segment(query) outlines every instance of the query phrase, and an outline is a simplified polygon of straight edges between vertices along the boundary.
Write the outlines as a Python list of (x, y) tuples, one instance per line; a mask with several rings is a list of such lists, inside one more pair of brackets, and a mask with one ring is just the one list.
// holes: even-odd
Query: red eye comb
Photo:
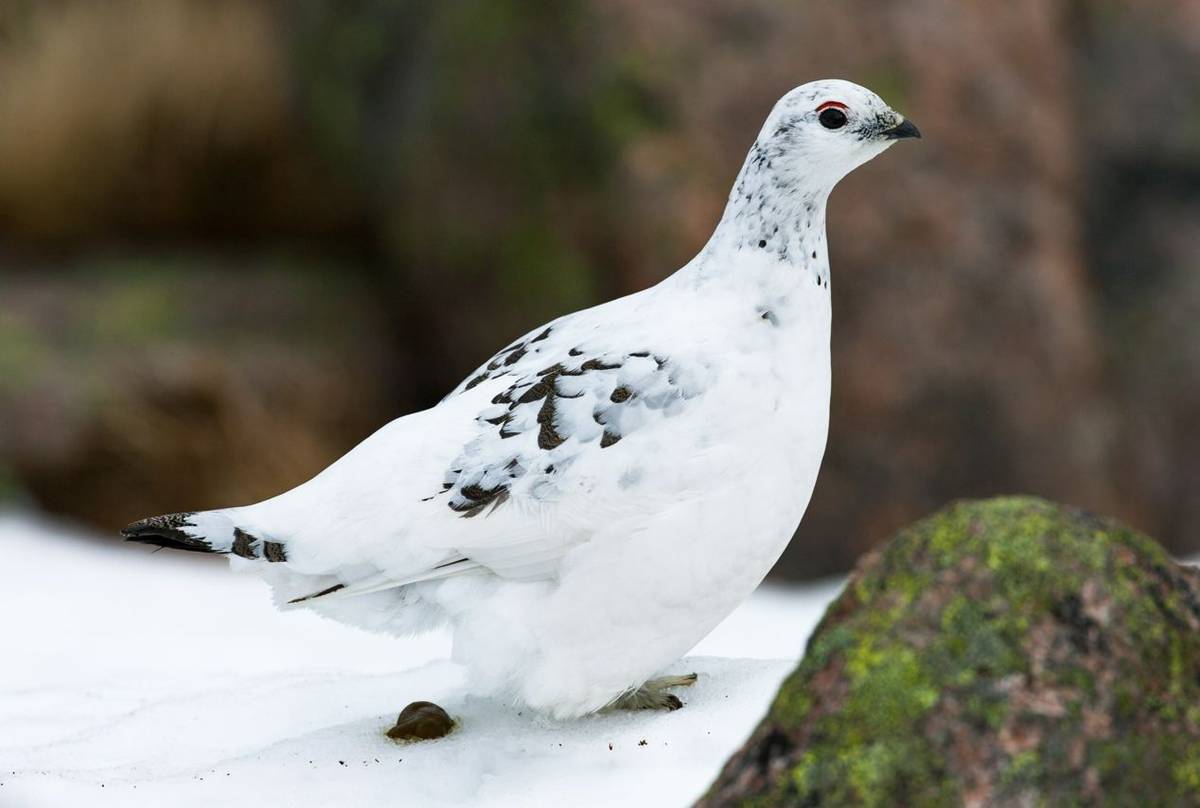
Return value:
[(833, 108), (844, 110), (848, 110), (847, 105), (837, 101), (825, 101), (816, 108), (816, 112), (820, 113), (822, 111), (826, 109)]

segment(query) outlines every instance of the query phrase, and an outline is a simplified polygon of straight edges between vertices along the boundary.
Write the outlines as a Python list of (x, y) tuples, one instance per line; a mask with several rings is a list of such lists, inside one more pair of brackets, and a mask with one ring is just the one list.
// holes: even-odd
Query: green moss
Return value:
[[(1106, 794), (1125, 794), (1163, 806), (1200, 803), (1200, 577), (1178, 568), (1153, 540), (1093, 515), (1027, 497), (958, 503), (911, 527), (863, 561), (810, 640), (804, 660), (785, 684), (754, 739), (790, 737), (788, 774), (753, 799), (772, 805), (958, 805), (968, 793), (994, 800), (1065, 805), (1094, 803), (1087, 790), (1100, 781)], [(753, 738), (745, 759), (760, 753)]]

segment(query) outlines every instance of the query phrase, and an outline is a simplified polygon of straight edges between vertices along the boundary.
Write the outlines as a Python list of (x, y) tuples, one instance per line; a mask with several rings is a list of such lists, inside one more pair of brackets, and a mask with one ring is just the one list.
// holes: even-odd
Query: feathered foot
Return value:
[(681, 708), (684, 704), (678, 697), (666, 691), (672, 688), (692, 686), (697, 680), (697, 675), (694, 673), (682, 676), (668, 676), (649, 680), (639, 687), (622, 695), (612, 702), (609, 709), (633, 710), (662, 710), (673, 711)]

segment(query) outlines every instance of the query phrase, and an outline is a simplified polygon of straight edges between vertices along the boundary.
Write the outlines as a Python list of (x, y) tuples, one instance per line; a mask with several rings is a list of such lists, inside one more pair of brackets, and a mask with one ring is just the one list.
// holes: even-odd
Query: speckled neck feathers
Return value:
[(780, 159), (787, 139), (777, 137), (765, 143), (761, 137), (752, 148), (735, 182), (722, 218), (712, 238), (700, 256), (704, 274), (714, 271), (718, 265), (726, 264), (731, 255), (751, 255), (758, 253), (822, 286), (828, 286), (829, 270), (825, 231), (826, 204), (831, 190), (821, 176), (808, 176), (801, 170), (785, 167), (790, 161)]

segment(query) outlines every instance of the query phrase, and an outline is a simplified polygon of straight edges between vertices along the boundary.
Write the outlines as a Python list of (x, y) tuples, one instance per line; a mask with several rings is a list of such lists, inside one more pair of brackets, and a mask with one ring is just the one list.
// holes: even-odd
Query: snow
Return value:
[[(701, 674), (697, 685), (679, 692), (687, 707), (674, 713), (612, 713), (559, 723), (461, 692), (462, 671), (448, 660), (450, 642), (443, 632), (406, 640), (368, 634), (301, 611), (278, 613), (257, 578), (230, 574), (222, 561), (107, 542), (32, 516), (0, 514), (0, 549), (6, 574), (0, 594), (0, 648), (0, 806), (15, 808), (58, 806), (361, 805), (687, 805), (698, 797), (760, 718), (841, 582), (798, 588), (763, 587), (669, 672)], [(413, 700), (434, 700), (459, 721), (459, 727), (444, 740), (401, 745), (383, 736), (401, 708)]]

